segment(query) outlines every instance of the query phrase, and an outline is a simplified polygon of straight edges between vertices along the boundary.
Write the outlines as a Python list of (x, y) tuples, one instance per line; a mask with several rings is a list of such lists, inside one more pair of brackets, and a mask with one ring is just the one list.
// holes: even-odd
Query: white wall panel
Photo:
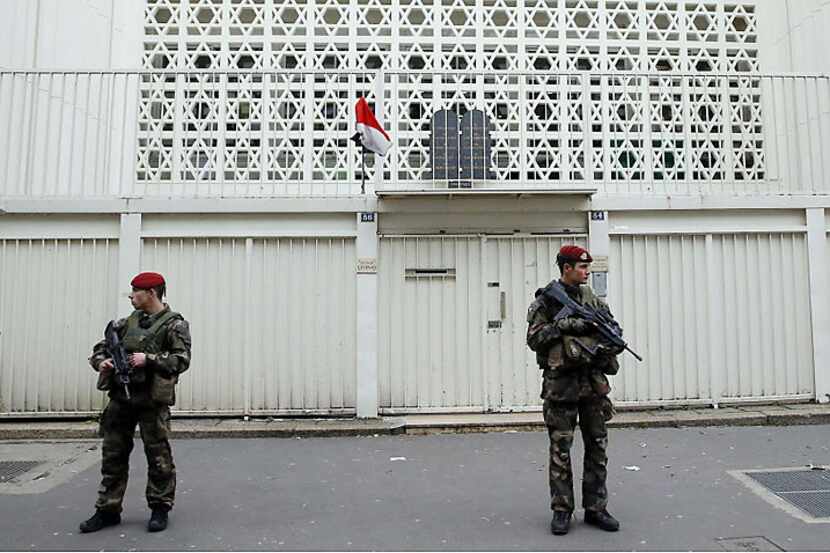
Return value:
[(87, 363), (93, 344), (102, 338), (105, 324), (115, 313), (116, 285), (117, 241), (109, 239), (0, 239), (0, 414), (96, 412), (102, 406), (103, 394), (95, 390), (96, 376)]
[(161, 238), (202, 237), (206, 236), (215, 237), (314, 237), (318, 236), (329, 237), (352, 237), (356, 234), (354, 213), (326, 213), (314, 211), (312, 206), (308, 212), (300, 213), (284, 213), (276, 217), (272, 214), (248, 213), (224, 213), (219, 217), (215, 214), (185, 214), (179, 213), (144, 215), (142, 219), (142, 235), (146, 237)]
[(244, 320), (247, 288), (245, 278), (245, 238), (211, 239), (188, 238), (184, 239), (144, 239), (142, 246), (142, 270), (161, 272), (167, 281), (168, 301), (172, 309), (181, 313), (189, 322), (193, 341), (192, 362), (190, 371), (182, 376), (177, 391), (177, 409), (188, 411), (241, 412), (244, 408)]
[(269, 412), (298, 411), (328, 412), (354, 409), (355, 363), (355, 327), (354, 240), (346, 238), (280, 239), (210, 238), (144, 238), (141, 268), (162, 272), (167, 280), (170, 305), (190, 321), (193, 340), (193, 361), (190, 372), (184, 375), (179, 386), (177, 408), (184, 412)]
[(615, 397), (623, 401), (720, 400), (801, 396), (813, 392), (810, 315), (805, 234), (772, 232), (710, 235), (702, 234), (663, 236), (618, 235), (612, 238), (609, 298), (613, 312), (621, 322), (631, 346), (645, 358), (643, 364), (624, 354), (622, 372), (614, 379)]
[(292, 239), (253, 240), (250, 288), (250, 297), (254, 300), (247, 330), (251, 340), (249, 364), (251, 371), (252, 410), (257, 411), (315, 410), (322, 412), (355, 411), (356, 351), (356, 318), (355, 243), (353, 239), (336, 238)]
[(727, 376), (720, 386), (724, 397), (757, 397), (813, 393), (811, 325), (806, 235), (769, 233), (756, 235), (717, 236), (714, 241), (715, 266), (730, 267), (723, 273), (723, 297), (718, 297), (717, 305), (724, 305), (723, 311), (715, 311), (716, 320), (724, 321), (721, 330), (725, 345), (722, 351), (724, 362), (721, 369)]
[(0, 66), (10, 68), (74, 69), (96, 70), (136, 68), (140, 66), (142, 54), (143, 16), (145, 2), (124, 2), (109, 0), (3, 0), (0, 4), (3, 10), (3, 17), (0, 21)]
[[(482, 277), (482, 243), (479, 237), (384, 237), (380, 239), (379, 262), (379, 405), (381, 409), (483, 409), (483, 366), (484, 360), (482, 322), (484, 283)], [(423, 272), (446, 270), (447, 274)]]
[(2, 5), (4, 17), (0, 19), (0, 66), (7, 67), (31, 67), (36, 65), (36, 42), (39, 11), (37, 2), (32, 2), (28, 0), (5, 0)]
[[(806, 71), (826, 74), (829, 10), (823, 0), (682, 1), (678, 2), (595, 0), (588, 2), (421, 2), (415, 11), (389, 1), (378, 4), (292, 0), (218, 1), (4, 0), (0, 44), (0, 142), (0, 195), (33, 197), (148, 196), (268, 197), (278, 195), (340, 196), (359, 193), (360, 151), (346, 139), (353, 133), (346, 120), (356, 93), (379, 101), (378, 116), (393, 132), (396, 147), (383, 159), (383, 175), (376, 179), (375, 158), (368, 159), (369, 188), (421, 190), (471, 183), (476, 189), (598, 187), (601, 193), (654, 196), (793, 193), (826, 193), (830, 150), (826, 145), (830, 83), (824, 75), (798, 75)], [(473, 108), (484, 110), (491, 124), (490, 172), (487, 179), (438, 179), (430, 164), (429, 145), (432, 114), (447, 108), (459, 116)], [(12, 73), (10, 68), (66, 69), (67, 73)]]
[(625, 340), (646, 360), (639, 364), (628, 352), (621, 355), (622, 369), (612, 382), (615, 397), (624, 401), (710, 398), (709, 334), (706, 320), (708, 303), (705, 249), (705, 237), (701, 235), (678, 236), (612, 236), (609, 278), (609, 303), (612, 311), (623, 327)]
[(4, 129), (0, 136), (0, 195), (8, 197), (92, 198), (133, 196), (142, 192), (134, 187), (136, 177), (135, 168), (139, 75), (122, 73), (92, 73), (0, 72), (0, 128)]

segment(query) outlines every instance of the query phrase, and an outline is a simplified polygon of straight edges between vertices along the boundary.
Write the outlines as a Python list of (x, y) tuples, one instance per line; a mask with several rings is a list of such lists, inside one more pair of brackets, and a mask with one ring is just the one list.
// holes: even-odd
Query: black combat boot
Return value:
[(106, 527), (120, 524), (121, 520), (120, 514), (116, 512), (96, 510), (96, 512), (88, 519), (81, 523), (79, 528), (81, 533), (89, 533), (98, 531)]
[(586, 523), (592, 525), (609, 532), (614, 532), (618, 531), (620, 526), (618, 521), (613, 516), (609, 514), (607, 510), (597, 511), (586, 510), (584, 519)]
[(168, 511), (163, 509), (153, 509), (148, 524), (148, 532), (157, 532), (165, 530), (168, 524)]
[(568, 533), (571, 519), (571, 513), (564, 511), (555, 511), (551, 523), (551, 530), (554, 535), (564, 535)]

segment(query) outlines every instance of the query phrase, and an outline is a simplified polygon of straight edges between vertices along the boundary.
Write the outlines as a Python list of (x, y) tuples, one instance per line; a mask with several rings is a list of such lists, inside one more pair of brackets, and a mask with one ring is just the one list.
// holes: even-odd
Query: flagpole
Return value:
[(366, 175), (365, 168), (365, 157), (366, 149), (361, 143), (362, 170), (361, 171), (362, 175), (361, 194), (365, 196), (365, 179)]

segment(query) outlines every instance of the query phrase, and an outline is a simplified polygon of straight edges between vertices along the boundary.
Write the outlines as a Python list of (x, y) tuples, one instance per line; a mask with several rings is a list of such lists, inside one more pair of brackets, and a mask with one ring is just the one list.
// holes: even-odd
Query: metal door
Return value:
[(482, 240), (476, 236), (395, 236), (381, 238), (379, 257), (379, 406), (383, 412), (481, 411), (483, 407), (482, 352)]
[(555, 262), (557, 252), (564, 244), (573, 243), (585, 246), (586, 235), (537, 235), (533, 236), (488, 236), (484, 242), (486, 301), (487, 318), (483, 324), (487, 354), (486, 366), (487, 374), (487, 411), (511, 411), (534, 410), (540, 407), (540, 376), (534, 353), (526, 345), (526, 313), (536, 290), (560, 275)]
[(379, 319), (380, 335), (379, 358), (379, 404), (382, 412), (389, 414), (399, 412), (502, 411), (536, 409), (539, 404), (539, 373), (534, 356), (525, 345), (526, 311), (536, 289), (543, 286), (558, 274), (555, 264), (556, 253), (563, 243), (585, 243), (585, 236), (468, 236), (390, 236), (381, 238), (379, 261)]

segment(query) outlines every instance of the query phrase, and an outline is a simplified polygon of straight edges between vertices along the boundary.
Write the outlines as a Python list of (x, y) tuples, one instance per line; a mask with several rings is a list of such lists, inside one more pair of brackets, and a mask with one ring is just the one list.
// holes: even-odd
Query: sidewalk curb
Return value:
[[(464, 415), (421, 415), (386, 417), (375, 419), (253, 419), (246, 421), (238, 419), (179, 419), (173, 421), (171, 437), (175, 439), (270, 438), (297, 438), (447, 434), (451, 433), (534, 432), (545, 429), (541, 412)], [(634, 411), (622, 411), (608, 423), (609, 428), (662, 428), (736, 426), (784, 426), (830, 424), (830, 405), (804, 404), (800, 405), (780, 405), (711, 409), (689, 409)], [(95, 440), (99, 438), (97, 421), (34, 421), (0, 421), (0, 440)]]
[[(401, 422), (385, 423), (380, 419), (375, 420), (373, 425), (356, 424), (350, 419), (326, 419), (315, 421), (319, 424), (298, 426), (295, 421), (277, 421), (269, 423), (252, 420), (250, 425), (242, 426), (242, 421), (231, 421), (240, 423), (239, 427), (226, 428), (219, 424), (192, 425), (191, 421), (186, 422), (173, 420), (170, 436), (174, 439), (269, 438), (351, 437), (356, 436), (400, 435), (405, 433), (405, 427)], [(98, 422), (73, 423), (62, 427), (52, 423), (44, 423), (35, 421), (27, 423), (12, 423), (0, 422), (0, 440), (99, 440)]]

